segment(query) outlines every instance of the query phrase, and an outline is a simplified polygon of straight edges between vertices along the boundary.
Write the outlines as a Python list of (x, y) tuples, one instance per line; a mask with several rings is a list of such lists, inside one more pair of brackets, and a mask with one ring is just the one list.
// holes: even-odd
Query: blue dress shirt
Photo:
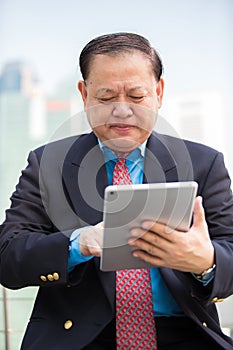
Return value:
[[(182, 311), (174, 299), (166, 286), (158, 269), (159, 268), (151, 268), (150, 270), (152, 289), (152, 293), (155, 316), (184, 316)], [(143, 182), (144, 160), (146, 146), (146, 142), (145, 142), (129, 154), (126, 160), (126, 162), (133, 184), (139, 184)], [(77, 265), (83, 262), (85, 262), (93, 258), (92, 256), (83, 256), (80, 251), (78, 239), (83, 227), (73, 232), (70, 239), (70, 249), (68, 263), (68, 271), (70, 272)], [(117, 160), (114, 152), (108, 148), (99, 140), (100, 147), (103, 152), (105, 161), (108, 179), (108, 183), (112, 185), (113, 170)], [(205, 283), (206, 285), (212, 278)]]

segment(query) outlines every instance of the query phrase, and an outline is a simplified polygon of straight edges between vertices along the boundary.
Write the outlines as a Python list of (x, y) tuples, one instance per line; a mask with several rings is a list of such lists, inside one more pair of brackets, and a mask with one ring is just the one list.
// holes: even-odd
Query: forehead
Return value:
[(100, 85), (105, 84), (101, 87), (107, 87), (104, 85), (110, 86), (117, 83), (126, 82), (131, 85), (131, 83), (135, 85), (147, 84), (148, 81), (155, 81), (155, 77), (153, 73), (151, 61), (142, 53), (137, 51), (133, 52), (127, 52), (107, 54), (99, 54), (94, 56), (90, 62), (89, 73), (87, 80), (87, 85)]

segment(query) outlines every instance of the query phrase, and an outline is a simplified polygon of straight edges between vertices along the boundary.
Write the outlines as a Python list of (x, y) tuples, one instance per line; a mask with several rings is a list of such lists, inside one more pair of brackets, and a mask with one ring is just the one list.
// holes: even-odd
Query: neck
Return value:
[(126, 159), (131, 152), (114, 152), (116, 155), (118, 159)]

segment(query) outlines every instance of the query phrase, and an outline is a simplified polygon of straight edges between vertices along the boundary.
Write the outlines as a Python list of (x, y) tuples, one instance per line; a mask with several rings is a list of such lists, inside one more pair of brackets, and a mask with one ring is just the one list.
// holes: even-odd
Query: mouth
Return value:
[(118, 130), (121, 131), (127, 131), (132, 130), (130, 129), (137, 127), (134, 125), (129, 124), (117, 123), (113, 123), (115, 124), (111, 124), (108, 126), (112, 129)]

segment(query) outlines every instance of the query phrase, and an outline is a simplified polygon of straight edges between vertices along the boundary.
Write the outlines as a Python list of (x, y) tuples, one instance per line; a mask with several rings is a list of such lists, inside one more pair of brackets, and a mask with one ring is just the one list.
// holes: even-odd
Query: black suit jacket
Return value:
[[(81, 349), (96, 337), (115, 316), (115, 272), (101, 272), (99, 268), (99, 258), (94, 258), (77, 266), (71, 274), (66, 273), (69, 250), (69, 238), (72, 231), (79, 227), (96, 224), (102, 220), (104, 190), (107, 185), (107, 177), (103, 157), (95, 135), (91, 134), (69, 138), (49, 144), (30, 153), (28, 166), (23, 172), (12, 198), (12, 206), (7, 212), (6, 220), (1, 227), (0, 240), (0, 282), (7, 287), (14, 289), (30, 286), (40, 286), (31, 317), (22, 346), (23, 350), (48, 350)], [(215, 305), (216, 302), (233, 294), (233, 202), (230, 186), (230, 181), (221, 153), (202, 145), (159, 134), (153, 133), (148, 140), (146, 153), (144, 182), (165, 182), (195, 180), (199, 183), (198, 194), (202, 196), (210, 235), (215, 248), (216, 271), (215, 280), (205, 288), (188, 273), (184, 273), (166, 268), (159, 268), (164, 280), (175, 299), (185, 314), (193, 320), (224, 349), (233, 349), (232, 341), (221, 332)]]

